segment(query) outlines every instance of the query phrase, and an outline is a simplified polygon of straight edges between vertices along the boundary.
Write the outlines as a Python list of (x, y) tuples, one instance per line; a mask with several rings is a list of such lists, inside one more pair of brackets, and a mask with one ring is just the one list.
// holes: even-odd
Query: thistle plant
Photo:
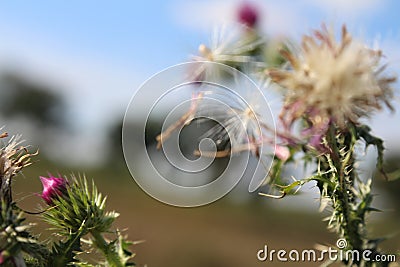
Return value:
[(31, 225), (25, 223), (24, 213), (14, 204), (12, 197), (12, 179), (25, 167), (31, 164), (31, 154), (27, 151), (26, 147), (20, 146), (21, 143), (18, 137), (12, 137), (4, 146), (2, 140), (9, 135), (4, 132), (0, 132), (0, 141), (2, 144), (0, 152), (0, 214), (0, 264), (6, 266), (26, 266), (23, 255), (26, 254), (35, 259), (40, 260), (44, 260), (46, 252), (45, 248), (40, 244), (37, 241), (29, 232)]
[[(18, 207), (18, 202), (12, 199), (12, 179), (24, 168), (31, 164), (31, 157), (36, 155), (29, 152), (27, 148), (22, 146), (19, 137), (12, 137), (8, 142), (2, 143), (0, 155), (0, 179), (1, 183), (0, 192), (1, 201), (0, 212), (0, 265), (5, 266), (95, 266), (110, 266), (114, 267), (135, 265), (131, 260), (135, 255), (128, 249), (133, 242), (128, 241), (119, 230), (112, 227), (115, 220), (119, 215), (115, 211), (107, 212), (105, 208), (106, 197), (99, 193), (93, 181), (90, 186), (86, 178), (71, 176), (69, 180), (65, 177), (40, 177), (44, 189), (40, 196), (46, 204), (35, 216), (39, 216), (50, 225), (55, 234), (54, 239), (41, 240), (31, 232), (31, 224), (25, 223), (27, 213)], [(97, 263), (88, 263), (80, 256), (96, 252)], [(0, 138), (5, 139), (8, 134), (2, 133)]]
[(75, 254), (79, 254), (82, 251), (81, 244), (82, 237), (89, 236), (85, 243), (99, 250), (105, 257), (105, 265), (114, 266), (129, 266), (128, 260), (133, 256), (127, 249), (130, 242), (124, 240), (118, 230), (116, 232), (116, 239), (111, 241), (107, 241), (104, 236), (105, 233), (110, 233), (112, 224), (119, 214), (115, 212), (105, 212), (105, 205), (106, 198), (99, 193), (93, 182), (90, 188), (85, 177), (77, 178), (72, 176), (70, 181), (64, 178), (50, 177), (49, 178), (41, 177), (44, 189), (42, 197), (50, 207), (43, 215), (44, 220), (49, 223), (52, 227), (63, 239), (59, 242), (53, 245), (51, 252), (51, 261), (47, 262), (52, 266), (63, 266), (75, 261)]
[[(393, 111), (390, 101), (393, 97), (392, 85), (397, 78), (385, 74), (385, 65), (381, 64), (382, 52), (373, 50), (352, 39), (345, 26), (343, 26), (340, 41), (336, 41), (333, 31), (323, 26), (322, 30), (314, 32), (313, 36), (304, 36), (300, 52), (283, 51), (282, 54), (290, 64), (289, 70), (273, 69), (266, 71), (272, 80), (283, 87), (285, 101), (280, 117), (283, 139), (291, 152), (291, 159), (298, 152), (305, 152), (305, 162), (317, 164), (318, 168), (312, 177), (295, 182), (294, 186), (310, 181), (315, 181), (320, 192), (322, 209), (330, 205), (332, 214), (328, 219), (328, 227), (347, 241), (347, 248), (361, 252), (369, 249), (373, 255), (379, 254), (378, 245), (382, 240), (375, 238), (371, 239), (366, 231), (366, 214), (378, 210), (372, 206), (371, 179), (361, 179), (356, 166), (357, 155), (355, 147), (359, 145), (374, 146), (377, 151), (377, 167), (384, 175), (383, 164), (383, 156), (384, 148), (382, 140), (372, 135), (370, 127), (362, 120), (386, 106)], [(343, 262), (350, 266), (372, 266), (372, 262)], [(300, 125), (297, 130), (301, 135), (297, 138), (291, 138), (295, 122)], [(385, 266), (389, 263), (375, 263), (375, 266)], [(289, 191), (283, 189), (282, 197)]]
[[(289, 41), (277, 51), (281, 56), (272, 60), (266, 51), (270, 51), (270, 43), (266, 38), (262, 38), (256, 28), (257, 14), (255, 10), (246, 6), (239, 14), (239, 20), (242, 24), (235, 43), (238, 49), (230, 49), (228, 54), (218, 47), (226, 48), (231, 47), (231, 38), (225, 41), (218, 38), (219, 46), (209, 46), (201, 45), (199, 50), (200, 56), (194, 59), (223, 63), (244, 72), (261, 84), (265, 92), (277, 89), (282, 96), (283, 102), (277, 122), (276, 132), (273, 131), (272, 122), (263, 120), (256, 111), (257, 107), (249, 103), (250, 107), (241, 109), (227, 102), (235, 112), (232, 116), (227, 112), (220, 112), (223, 124), (210, 129), (202, 136), (214, 140), (218, 150), (209, 156), (224, 157), (250, 150), (256, 158), (267, 156), (272, 158), (272, 166), (270, 170), (266, 167), (266, 177), (263, 185), (276, 194), (258, 192), (261, 195), (277, 199), (296, 193), (305, 183), (314, 182), (319, 187), (321, 210), (327, 210), (331, 213), (327, 220), (329, 229), (337, 233), (338, 237), (346, 240), (348, 245), (345, 250), (355, 250), (361, 253), (369, 249), (373, 257), (382, 253), (378, 247), (383, 238), (371, 238), (366, 229), (367, 214), (379, 210), (373, 207), (372, 181), (371, 177), (361, 177), (357, 162), (361, 158), (358, 147), (374, 147), (377, 152), (377, 168), (388, 180), (389, 176), (383, 169), (384, 155), (383, 140), (373, 135), (367, 118), (386, 107), (393, 112), (392, 102), (396, 76), (387, 74), (382, 51), (373, 49), (352, 37), (344, 25), (341, 30), (341, 38), (336, 38), (333, 28), (329, 29), (324, 25), (310, 35), (305, 35), (299, 45)], [(292, 163), (298, 163), (299, 159), (307, 166), (313, 166), (315, 169), (311, 176), (301, 179), (296, 176), (294, 183), (283, 176), (285, 165)], [(191, 117), (183, 118), (181, 126), (190, 124), (196, 116), (200, 116), (214, 107), (201, 104), (202, 98), (196, 97), (196, 107), (190, 111)], [(347, 266), (388, 266), (388, 262), (376, 262), (361, 260), (343, 259), (342, 263)], [(201, 69), (191, 71), (194, 77), (206, 78), (216, 74), (213, 70)], [(262, 145), (275, 145), (275, 154), (262, 155)], [(233, 143), (241, 143), (240, 150), (229, 149)], [(161, 132), (157, 139), (161, 147), (165, 132)], [(194, 92), (198, 95), (203, 94), (200, 83)], [(180, 125), (176, 124), (168, 129), (168, 135)], [(195, 150), (195, 155), (204, 156), (209, 154)], [(232, 79), (236, 77), (221, 76), (221, 80)], [(276, 134), (276, 143), (272, 142)]]

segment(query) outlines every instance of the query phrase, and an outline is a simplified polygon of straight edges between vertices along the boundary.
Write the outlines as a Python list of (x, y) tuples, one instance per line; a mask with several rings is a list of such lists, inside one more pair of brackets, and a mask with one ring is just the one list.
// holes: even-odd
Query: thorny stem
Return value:
[(63, 245), (62, 250), (55, 254), (50, 258), (54, 261), (49, 261), (48, 267), (53, 266), (60, 267), (65, 266), (69, 264), (73, 261), (74, 256), (74, 252), (80, 250), (80, 239), (82, 236), (82, 232), (80, 231), (78, 232), (70, 235), (67, 240)]
[(123, 262), (121, 262), (119, 255), (116, 253), (104, 238), (100, 232), (95, 230), (90, 231), (90, 232), (93, 237), (95, 246), (103, 253), (110, 267), (121, 267), (125, 266)]
[[(336, 168), (338, 176), (338, 190), (336, 190), (337, 200), (333, 199), (333, 204), (336, 201), (339, 207), (339, 211), (343, 214), (343, 221), (341, 224), (343, 234), (351, 248), (358, 250), (362, 249), (361, 231), (359, 228), (360, 224), (356, 221), (357, 219), (352, 213), (351, 204), (355, 204), (356, 200), (351, 192), (356, 178), (353, 166), (354, 161), (353, 157), (352, 148), (353, 148), (352, 139), (348, 134), (344, 137), (343, 144), (339, 144), (336, 139), (335, 129), (331, 126), (329, 130), (328, 142), (331, 146), (332, 151), (331, 153), (333, 162)], [(345, 149), (347, 152), (347, 160), (343, 159), (340, 149)], [(346, 178), (346, 169), (350, 170)]]
[[(332, 202), (333, 211), (333, 215), (332, 219), (336, 221), (337, 227), (335, 229), (341, 238), (345, 238), (348, 244), (346, 249), (358, 250), (361, 254), (366, 249), (370, 249), (373, 255), (379, 254), (377, 247), (367, 247), (368, 240), (365, 235), (365, 213), (359, 214), (357, 204), (363, 200), (357, 198), (355, 191), (360, 190), (359, 185), (360, 182), (354, 167), (355, 158), (353, 153), (355, 144), (357, 140), (356, 135), (356, 131), (354, 127), (350, 126), (348, 132), (339, 131), (335, 126), (331, 125), (326, 136), (330, 151), (325, 157), (321, 166), (324, 173), (333, 173), (330, 180), (336, 183), (336, 188), (332, 188), (327, 192)], [(362, 261), (344, 262), (352, 266), (387, 266), (386, 262), (376, 262), (374, 265), (370, 262), (366, 262)], [(334, 172), (328, 172), (334, 167)]]

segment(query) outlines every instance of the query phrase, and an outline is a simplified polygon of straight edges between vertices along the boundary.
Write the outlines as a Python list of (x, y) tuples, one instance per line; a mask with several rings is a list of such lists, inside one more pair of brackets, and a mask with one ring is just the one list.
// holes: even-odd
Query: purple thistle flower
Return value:
[(258, 12), (254, 6), (250, 4), (245, 2), (239, 7), (238, 14), (238, 19), (240, 23), (242, 23), (251, 28), (253, 28), (256, 24), (258, 20)]
[(49, 205), (53, 205), (53, 200), (56, 196), (60, 196), (66, 191), (67, 181), (67, 179), (54, 177), (50, 175), (50, 177), (49, 178), (43, 177), (41, 175), (40, 179), (42, 183), (43, 187), (43, 191), (41, 195), (42, 199)]

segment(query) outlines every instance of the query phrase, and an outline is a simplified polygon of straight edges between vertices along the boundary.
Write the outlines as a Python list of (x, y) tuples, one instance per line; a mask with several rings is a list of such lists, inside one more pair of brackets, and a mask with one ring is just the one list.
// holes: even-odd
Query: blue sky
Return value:
[[(13, 32), (12, 37), (16, 37), (28, 46), (30, 42), (51, 46), (60, 53), (69, 53), (89, 60), (93, 57), (116, 64), (139, 67), (148, 71), (155, 71), (160, 67), (166, 67), (166, 64), (176, 63), (177, 55), (181, 54), (180, 58), (184, 58), (181, 47), (187, 42), (188, 31), (175, 24), (171, 15), (171, 2), (165, 1), (122, 1), (118, 2), (108, 1), (40, 1), (36, 2), (16, 1), (1, 1), (0, 6), (0, 20), (2, 32), (6, 31)], [(2, 41), (7, 43), (7, 36), (3, 36)]]
[[(32, 1), (0, 1), (0, 71), (6, 69), (15, 69), (34, 79), (45, 80), (63, 93), (67, 98), (72, 110), (70, 116), (81, 129), (82, 140), (100, 130), (113, 119), (120, 119), (134, 91), (148, 78), (155, 73), (169, 66), (186, 61), (190, 53), (195, 53), (199, 43), (206, 42), (213, 26), (234, 19), (236, 7), (243, 1), (231, 0), (114, 1), (46, 1), (42, 0)], [(346, 22), (352, 32), (371, 44), (376, 43), (383, 48), (395, 69), (400, 70), (400, 21), (398, 13), (400, 9), (400, 1), (376, 0), (305, 0), (293, 1), (287, 0), (273, 1), (252, 1), (264, 15), (260, 27), (266, 32), (273, 35), (288, 35), (295, 39), (324, 22), (339, 24)], [(399, 115), (383, 121), (392, 125), (399, 120)], [(382, 131), (390, 139), (393, 129)]]
[[(2, 48), (13, 45), (13, 41), (18, 41), (27, 46), (31, 44), (42, 45), (44, 49), (49, 48), (61, 54), (77, 56), (89, 60), (93, 57), (105, 62), (130, 67), (137, 67), (148, 73), (152, 73), (168, 66), (185, 60), (188, 53), (194, 52), (199, 42), (204, 41), (205, 32), (220, 21), (231, 19), (235, 9), (240, 1), (233, 0), (213, 1), (208, 0), (152, 1), (45, 1), (41, 0), (32, 2), (18, 1), (0, 1), (0, 29), (3, 37), (1, 43)], [(346, 22), (355, 30), (365, 34), (364, 38), (371, 39), (380, 35), (384, 38), (399, 39), (399, 26), (398, 12), (400, 5), (399, 1), (375, 0), (332, 1), (305, 0), (295, 1), (286, 0), (282, 1), (253, 1), (265, 15), (262, 27), (269, 32), (280, 31), (284, 34), (296, 35), (307, 31), (312, 27), (316, 27), (323, 21), (339, 23)]]

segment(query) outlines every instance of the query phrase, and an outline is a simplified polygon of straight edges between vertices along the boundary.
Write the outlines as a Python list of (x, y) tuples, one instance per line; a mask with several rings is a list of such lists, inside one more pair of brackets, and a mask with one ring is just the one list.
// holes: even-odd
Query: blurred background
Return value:
[[(0, 1), (0, 125), (11, 134), (21, 134), (32, 150), (39, 149), (41, 155), (35, 158), (35, 163), (15, 180), (15, 197), (24, 209), (35, 210), (41, 201), (35, 193), (42, 191), (38, 175), (82, 173), (95, 180), (102, 192), (108, 196), (109, 209), (115, 209), (121, 213), (118, 226), (126, 229), (131, 240), (146, 240), (134, 248), (137, 253), (136, 262), (141, 266), (146, 264), (151, 267), (166, 266), (261, 266), (266, 264), (257, 261), (256, 254), (265, 244), (274, 249), (311, 249), (317, 243), (327, 245), (336, 243), (335, 236), (327, 232), (325, 223), (320, 220), (328, 214), (318, 212), (318, 191), (312, 184), (297, 196), (291, 196), (281, 200), (272, 200), (249, 194), (244, 190), (235, 190), (226, 197), (210, 205), (189, 209), (171, 207), (154, 200), (138, 188), (127, 170), (121, 149), (121, 130), (124, 113), (131, 98), (139, 86), (154, 74), (172, 65), (187, 61), (197, 50), (199, 44), (209, 42), (212, 28), (220, 23), (237, 20), (239, 10), (244, 4), (253, 6), (259, 13), (257, 27), (271, 39), (287, 38), (298, 41), (302, 34), (320, 26), (321, 22), (340, 24), (346, 23), (352, 33), (374, 47), (382, 49), (390, 65), (390, 71), (400, 73), (400, 22), (397, 11), (400, 7), (400, 2), (385, 0), (324, 1), (312, 0), (251, 1), (247, 2), (233, 0), (205, 1), (196, 0), (146, 1), (43, 1), (28, 2), (18, 1)], [(370, 217), (371, 234), (379, 236), (392, 234), (399, 231), (398, 222), (400, 218), (399, 201), (400, 182), (387, 182), (378, 176), (373, 180), (376, 191), (376, 206), (386, 211)], [(400, 113), (383, 112), (371, 118), (373, 132), (386, 141), (388, 170), (400, 169)], [(399, 252), (400, 236), (394, 235), (382, 245), (389, 252)], [(370, 151), (373, 156), (368, 156), (364, 163), (366, 170), (373, 174), (374, 151)], [(398, 91), (393, 105), (399, 109)], [(291, 263), (300, 266), (311, 266), (311, 263)], [(272, 266), (280, 266), (286, 263), (273, 262)]]

